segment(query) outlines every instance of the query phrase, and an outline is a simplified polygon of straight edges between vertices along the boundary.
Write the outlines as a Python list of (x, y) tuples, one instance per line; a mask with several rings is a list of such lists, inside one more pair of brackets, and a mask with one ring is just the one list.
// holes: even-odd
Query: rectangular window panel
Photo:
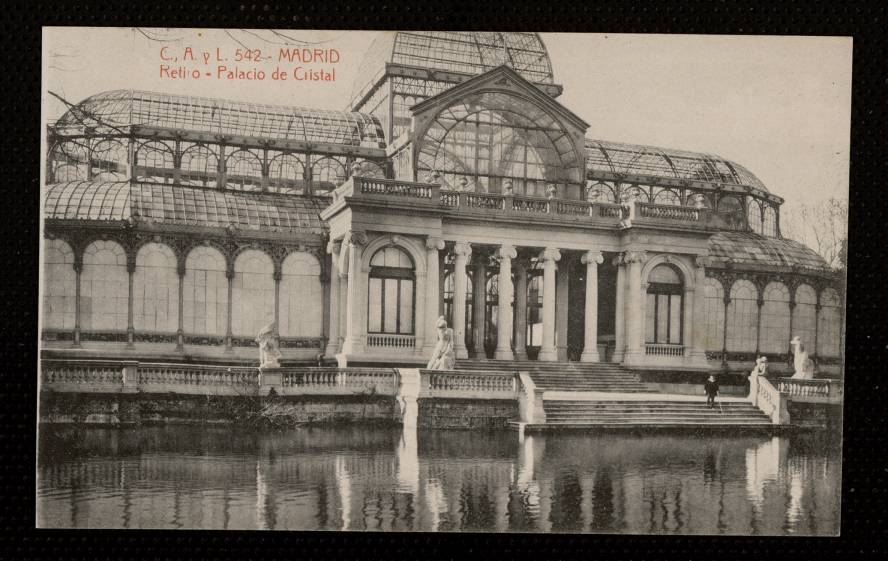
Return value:
[(680, 344), (682, 340), (681, 331), (681, 317), (682, 299), (681, 295), (670, 295), (670, 317), (669, 321), (670, 325), (669, 334), (669, 343), (674, 344)]
[(658, 309), (657, 314), (657, 343), (668, 343), (669, 321), (670, 317), (669, 310), (669, 297), (665, 295), (658, 295), (657, 300)]
[(645, 330), (646, 336), (646, 342), (655, 342), (656, 328), (655, 324), (656, 302), (656, 294), (646, 294), (646, 306), (645, 310), (646, 320), (646, 326)]
[(398, 281), (395, 279), (384, 279), (383, 284), (384, 295), (383, 308), (383, 332), (388, 333), (397, 333), (398, 303)]
[(382, 285), (382, 280), (375, 278), (369, 278), (368, 301), (369, 310), (368, 319), (368, 331), (373, 333), (382, 331)]
[(413, 280), (401, 280), (400, 285), (401, 289), (400, 310), (400, 333), (409, 334), (413, 332)]

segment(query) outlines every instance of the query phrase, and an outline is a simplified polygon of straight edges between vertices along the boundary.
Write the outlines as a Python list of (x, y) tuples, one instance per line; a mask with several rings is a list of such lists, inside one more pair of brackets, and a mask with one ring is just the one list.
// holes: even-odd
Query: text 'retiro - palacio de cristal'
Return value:
[(457, 359), (613, 362), (635, 369), (746, 371), (760, 354), (787, 371), (791, 336), (799, 336), (822, 371), (838, 372), (841, 363), (842, 283), (815, 251), (780, 235), (780, 198), (742, 165), (713, 154), (597, 140), (593, 126), (557, 101), (561, 92), (543, 41), (534, 33), (399, 32), (381, 36), (367, 53), (346, 112), (126, 90), (97, 93), (80, 102), (49, 126), (44, 213), (43, 356), (138, 358), (152, 360), (255, 363), (257, 331), (275, 321), (285, 364), (425, 364), (436, 342), (435, 322), (442, 314), (453, 328)]

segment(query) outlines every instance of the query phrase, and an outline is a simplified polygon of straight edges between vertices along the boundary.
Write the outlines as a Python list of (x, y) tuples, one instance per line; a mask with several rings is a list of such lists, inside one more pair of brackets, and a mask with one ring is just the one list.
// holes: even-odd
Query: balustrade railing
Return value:
[(787, 395), (792, 399), (801, 401), (822, 402), (840, 402), (843, 396), (843, 383), (837, 380), (823, 379), (804, 380), (788, 378), (779, 378), (775, 380), (777, 389)]
[(517, 373), (470, 371), (445, 371), (421, 370), (420, 397), (454, 397), (484, 399), (517, 399), (520, 389), (520, 381)]
[(367, 346), (372, 347), (406, 348), (415, 348), (415, 336), (411, 335), (374, 334), (367, 334)]
[(680, 357), (684, 355), (684, 345), (666, 344), (656, 344), (648, 343), (645, 350), (647, 355), (656, 356), (671, 356)]
[(398, 387), (398, 377), (395, 369), (373, 368), (283, 368), (261, 370), (256, 367), (232, 367), (205, 365), (153, 363), (140, 363), (136, 361), (73, 361), (48, 359), (41, 362), (41, 381), (44, 389), (67, 392), (105, 392), (140, 391), (154, 393), (172, 393), (208, 395), (220, 394), (233, 395), (262, 391), (262, 395), (273, 387), (283, 394), (345, 394), (368, 393), (396, 395)]
[(281, 369), (281, 384), (284, 394), (304, 393), (337, 394), (369, 393), (387, 395), (396, 395), (398, 387), (398, 380), (396, 371), (392, 369), (352, 368), (303, 368), (299, 369)]
[(696, 208), (671, 205), (661, 205), (637, 202), (638, 208), (638, 216), (645, 218), (650, 218), (657, 219), (692, 223), (701, 221), (701, 210)]
[(545, 199), (541, 199), (522, 197), (515, 197), (512, 201), (512, 210), (518, 212), (547, 213), (549, 212), (549, 201)]
[(494, 194), (470, 193), (461, 193), (461, 201), (464, 206), (468, 208), (475, 208), (493, 210), (504, 210), (504, 200), (503, 196)]
[(92, 385), (100, 386), (113, 385), (123, 385), (125, 373), (125, 364), (120, 361), (66, 361), (44, 360), (41, 363), (41, 383), (48, 386), (69, 385), (81, 386)]
[(775, 387), (768, 379), (763, 376), (750, 376), (750, 394), (749, 398), (753, 405), (770, 418), (773, 424), (789, 424), (788, 399), (788, 395)]
[(152, 363), (139, 363), (137, 369), (139, 386), (149, 386), (153, 385), (168, 386), (249, 386), (258, 384), (258, 368), (233, 368), (217, 366)]
[(434, 191), (439, 187), (436, 185), (404, 182), (394, 180), (357, 177), (352, 178), (357, 185), (357, 189), (361, 194), (380, 195), (391, 195), (411, 198), (428, 199), (433, 199)]

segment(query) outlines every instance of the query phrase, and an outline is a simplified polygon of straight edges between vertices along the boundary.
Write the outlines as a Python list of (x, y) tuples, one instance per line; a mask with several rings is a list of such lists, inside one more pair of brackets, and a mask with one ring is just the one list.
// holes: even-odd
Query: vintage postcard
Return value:
[(40, 343), (37, 525), (42, 528), (106, 528), (778, 535), (840, 535), (842, 422), (852, 40), (840, 37), (630, 35), (511, 32), (343, 31), (57, 27), (43, 29)]

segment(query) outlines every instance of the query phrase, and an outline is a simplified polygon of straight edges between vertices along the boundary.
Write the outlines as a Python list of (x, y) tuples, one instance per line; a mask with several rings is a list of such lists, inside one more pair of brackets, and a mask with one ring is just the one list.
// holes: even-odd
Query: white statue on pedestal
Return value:
[(795, 372), (791, 378), (809, 380), (814, 378), (814, 363), (809, 357), (808, 351), (804, 350), (804, 346), (799, 336), (794, 336), (790, 343), (794, 357), (794, 364)]
[(768, 360), (766, 356), (761, 356), (756, 359), (756, 364), (750, 374), (750, 377), (766, 376), (767, 372), (768, 364)]
[(279, 368), (280, 366), (278, 359), (282, 356), (279, 347), (278, 337), (276, 331), (276, 324), (273, 322), (260, 330), (256, 338), (260, 351), (260, 369), (275, 368)]
[(436, 323), (437, 337), (437, 343), (427, 366), (428, 370), (453, 370), (455, 365), (455, 358), (453, 346), (453, 329), (447, 327), (447, 323), (444, 316), (440, 316)]

